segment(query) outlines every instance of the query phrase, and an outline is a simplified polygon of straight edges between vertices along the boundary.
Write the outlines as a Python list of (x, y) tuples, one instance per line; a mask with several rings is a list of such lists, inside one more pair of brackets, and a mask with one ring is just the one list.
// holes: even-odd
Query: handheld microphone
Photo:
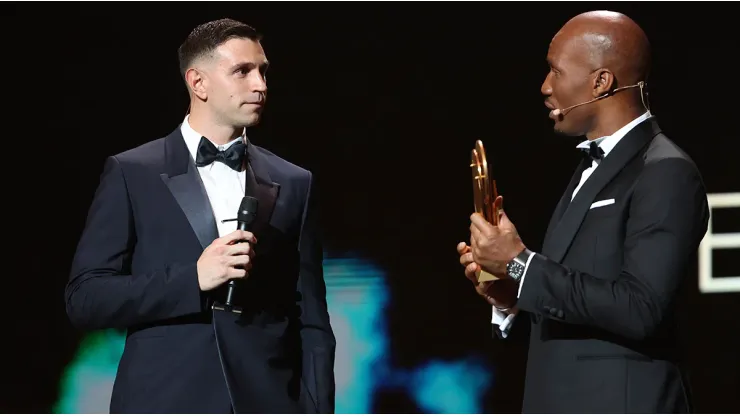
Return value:
[(596, 101), (613, 95), (617, 92), (625, 89), (638, 87), (640, 88), (641, 98), (646, 109), (649, 111), (649, 106), (645, 100), (644, 88), (645, 84), (643, 80), (637, 83), (637, 84), (621, 87), (605, 93), (591, 100), (587, 101), (561, 109), (554, 109), (551, 114), (556, 117), (563, 115), (564, 116), (566, 111), (569, 111), (574, 108), (587, 104), (591, 103)]
[[(237, 230), (247, 231), (251, 231), (251, 227), (256, 217), (258, 206), (258, 199), (250, 196), (244, 196), (241, 202), (237, 215)], [(228, 283), (228, 290), (225, 303), (225, 306), (233, 310), (233, 302), (236, 286), (236, 279), (231, 279)], [(246, 242), (242, 240), (235, 243)], [(235, 310), (233, 312), (241, 312)]]

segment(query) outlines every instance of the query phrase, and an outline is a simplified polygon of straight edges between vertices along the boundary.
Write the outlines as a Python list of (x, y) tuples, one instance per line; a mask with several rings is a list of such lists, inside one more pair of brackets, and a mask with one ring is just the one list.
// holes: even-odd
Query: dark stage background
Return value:
[[(3, 4), (6, 49), (3, 66), (14, 74), (4, 81), (21, 91), (6, 123), (20, 125), (23, 134), (6, 138), (6, 153), (12, 144), (27, 148), (25, 155), (3, 157), (12, 175), (6, 186), (23, 216), (13, 217), (4, 241), (11, 246), (3, 297), (10, 310), (2, 321), (6, 386), (0, 390), (0, 411), (14, 413), (63, 411), (59, 404), (70, 382), (65, 380), (86, 336), (70, 326), (64, 311), (63, 293), (71, 258), (106, 157), (170, 133), (181, 121), (187, 107), (187, 93), (178, 73), (176, 49), (195, 24), (228, 16), (254, 25), (265, 34), (264, 45), (270, 62), (268, 106), (262, 123), (248, 134), (258, 144), (314, 172), (320, 180), (328, 261), (361, 262), (332, 274), (361, 287), (359, 300), (340, 295), (331, 299), (336, 317), (359, 323), (365, 316), (347, 305), (363, 304), (363, 270), (381, 278), (386, 301), (380, 312), (385, 341), (377, 356), (398, 375), (426, 366), (420, 377), (383, 377), (351, 373), (339, 360), (337, 370), (373, 383), (342, 398), (345, 412), (520, 412), (527, 341), (498, 342), (490, 338), (490, 310), (465, 280), (455, 250), (456, 243), (467, 239), (472, 200), (468, 154), (476, 139), (483, 139), (491, 156), (500, 192), (505, 195), (507, 211), (529, 247), (539, 250), (549, 217), (580, 157), (574, 147), (581, 139), (555, 136), (539, 88), (547, 72), (545, 57), (551, 36), (574, 14), (596, 8), (626, 12), (647, 30), (655, 52), (650, 88), (652, 108), (665, 132), (697, 161), (710, 193), (740, 193), (736, 88), (737, 22), (727, 3), (381, 3), (143, 3)], [(686, 305), (680, 311), (697, 412), (739, 412), (740, 293), (699, 291), (697, 266), (690, 268)], [(468, 363), (483, 372), (477, 395), (466, 402), (450, 393), (441, 396), (432, 388), (412, 388), (432, 367), (450, 363)], [(715, 256), (715, 276), (739, 276), (739, 249)], [(738, 208), (716, 213), (715, 232), (740, 232)], [(443, 391), (453, 391), (457, 380), (447, 372), (436, 373)]]

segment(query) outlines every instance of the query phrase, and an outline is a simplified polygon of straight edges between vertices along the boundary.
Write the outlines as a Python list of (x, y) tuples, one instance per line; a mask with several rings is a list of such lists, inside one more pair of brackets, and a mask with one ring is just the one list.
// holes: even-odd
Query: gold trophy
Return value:
[[(498, 226), (501, 213), (501, 204), (499, 199), (495, 180), (490, 178), (488, 165), (482, 141), (477, 139), (474, 149), (471, 152), (471, 159), (472, 179), (474, 195), (474, 204), (475, 212), (483, 216), (487, 221), (495, 226)], [(483, 270), (479, 270), (477, 274), (478, 282), (485, 282), (499, 279), (499, 278)]]

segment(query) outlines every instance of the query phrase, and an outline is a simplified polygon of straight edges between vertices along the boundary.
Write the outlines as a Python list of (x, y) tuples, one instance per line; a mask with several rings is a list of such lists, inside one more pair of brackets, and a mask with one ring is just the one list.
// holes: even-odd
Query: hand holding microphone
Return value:
[(239, 279), (247, 277), (252, 265), (251, 259), (255, 255), (252, 246), (256, 241), (256, 237), (249, 231), (237, 230), (229, 234), (215, 240), (204, 250), (197, 263), (197, 269), (199, 285), (202, 291), (208, 291), (220, 286), (231, 279)]
[(237, 215), (237, 230), (223, 237), (217, 239), (205, 249), (197, 264), (199, 285), (202, 291), (212, 290), (228, 280), (229, 284), (226, 306), (232, 306), (232, 302), (236, 285), (235, 279), (240, 279), (248, 276), (248, 272), (252, 267), (252, 260), (254, 256), (253, 246), (257, 241), (256, 237), (251, 233), (251, 226), (255, 219), (258, 205), (258, 199), (246, 195), (242, 200)]

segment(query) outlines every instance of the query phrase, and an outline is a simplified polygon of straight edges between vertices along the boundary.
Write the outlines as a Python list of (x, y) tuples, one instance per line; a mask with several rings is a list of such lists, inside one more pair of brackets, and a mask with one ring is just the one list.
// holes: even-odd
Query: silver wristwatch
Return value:
[(506, 269), (507, 275), (514, 279), (515, 281), (519, 282), (524, 274), (526, 264), (532, 252), (526, 248), (521, 252), (513, 259), (506, 265)]

